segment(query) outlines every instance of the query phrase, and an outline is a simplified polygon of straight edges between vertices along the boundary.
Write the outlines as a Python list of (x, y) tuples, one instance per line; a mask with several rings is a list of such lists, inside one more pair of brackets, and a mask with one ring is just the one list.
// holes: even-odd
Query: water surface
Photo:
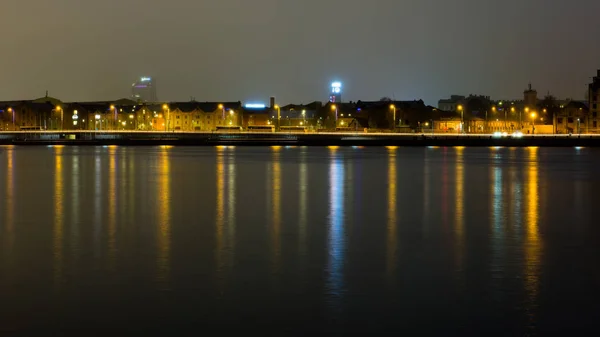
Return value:
[(224, 147), (210, 148), (176, 147), (0, 147), (0, 333), (23, 335), (109, 335), (261, 333), (265, 335), (341, 334), (514, 335), (561, 333), (568, 335), (596, 331), (600, 312), (600, 232), (598, 223), (600, 150), (581, 148), (382, 148)]

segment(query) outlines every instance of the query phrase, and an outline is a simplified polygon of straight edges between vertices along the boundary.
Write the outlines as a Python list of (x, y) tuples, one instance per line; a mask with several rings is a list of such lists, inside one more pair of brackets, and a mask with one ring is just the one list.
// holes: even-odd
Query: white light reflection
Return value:
[(343, 295), (344, 282), (343, 273), (345, 243), (344, 220), (344, 165), (343, 160), (340, 156), (336, 154), (337, 147), (330, 147), (330, 160), (329, 179), (330, 183), (329, 190), (329, 204), (330, 208), (329, 217), (329, 253), (328, 274), (327, 287), (333, 306), (339, 309), (339, 302)]

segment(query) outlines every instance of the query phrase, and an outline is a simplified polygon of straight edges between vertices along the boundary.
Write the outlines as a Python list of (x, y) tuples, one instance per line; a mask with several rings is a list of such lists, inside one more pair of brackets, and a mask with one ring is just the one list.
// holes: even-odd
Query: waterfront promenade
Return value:
[(386, 133), (342, 132), (270, 132), (266, 133), (250, 132), (177, 132), (117, 131), (80, 131), (67, 130), (63, 131), (34, 131), (0, 132), (0, 145), (179, 145), (202, 146), (229, 145), (252, 146), (269, 145), (312, 146), (513, 146), (517, 147), (538, 146), (555, 146), (560, 147), (571, 146), (600, 147), (600, 135), (583, 134), (579, 135), (525, 135), (517, 137), (511, 135), (503, 136), (487, 134)]

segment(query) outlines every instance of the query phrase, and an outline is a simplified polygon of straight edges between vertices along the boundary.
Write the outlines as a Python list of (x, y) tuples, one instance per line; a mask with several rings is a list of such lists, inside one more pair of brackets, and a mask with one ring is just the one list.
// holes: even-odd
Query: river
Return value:
[(419, 148), (369, 147), (32, 147), (0, 146), (0, 335), (120, 336), (225, 334), (302, 335), (322, 333), (328, 335), (466, 335), (509, 336), (600, 332), (597, 323), (600, 318), (600, 226), (595, 207), (600, 206), (600, 148), (497, 148), (425, 147)]

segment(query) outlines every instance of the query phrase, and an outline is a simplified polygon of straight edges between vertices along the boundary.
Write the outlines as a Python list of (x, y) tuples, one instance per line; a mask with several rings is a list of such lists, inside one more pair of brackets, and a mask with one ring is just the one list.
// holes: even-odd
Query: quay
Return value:
[(251, 132), (188, 132), (132, 131), (72, 131), (18, 131), (0, 132), (0, 145), (98, 145), (149, 146), (156, 145), (205, 146), (227, 145), (232, 146), (263, 146), (282, 145), (305, 146), (465, 146), (484, 146), (527, 147), (531, 146), (550, 147), (600, 147), (600, 135), (592, 134), (570, 135), (546, 135), (500, 136), (488, 134), (407, 133), (324, 132), (267, 132), (263, 133)]

